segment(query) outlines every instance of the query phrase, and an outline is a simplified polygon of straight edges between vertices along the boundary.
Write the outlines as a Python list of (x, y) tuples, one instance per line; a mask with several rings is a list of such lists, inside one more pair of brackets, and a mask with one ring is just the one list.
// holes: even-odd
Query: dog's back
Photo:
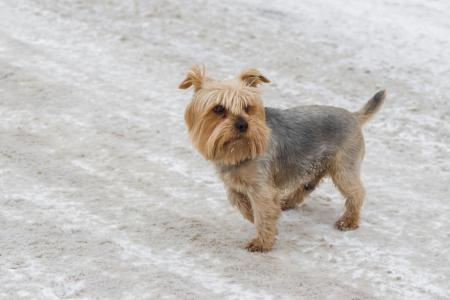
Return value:
[(274, 175), (275, 184), (281, 188), (290, 185), (293, 181), (306, 183), (318, 177), (322, 177), (329, 172), (333, 162), (338, 154), (349, 156), (357, 156), (362, 159), (364, 152), (364, 143), (361, 126), (378, 111), (385, 97), (385, 91), (377, 93), (360, 111), (352, 113), (342, 108), (316, 105), (296, 107), (284, 110), (272, 108), (266, 108), (266, 120), (268, 127), (272, 130), (270, 151), (273, 163), (277, 171)]
[(313, 105), (315, 106), (304, 106), (283, 110), (272, 108), (266, 108), (266, 120), (268, 127), (272, 130), (270, 151), (273, 159), (272, 163), (276, 165), (274, 169), (279, 171), (275, 174), (275, 183), (281, 187), (287, 185), (292, 181), (308, 181), (327, 169), (329, 161), (335, 156), (337, 152), (348, 139), (358, 134), (359, 128), (357, 120), (353, 114), (343, 109), (334, 107)]

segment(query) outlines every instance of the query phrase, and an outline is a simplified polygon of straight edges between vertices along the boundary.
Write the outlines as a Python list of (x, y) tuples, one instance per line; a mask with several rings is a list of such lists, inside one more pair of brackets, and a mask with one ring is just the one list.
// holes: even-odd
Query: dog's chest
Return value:
[(219, 176), (225, 184), (227, 186), (241, 192), (248, 190), (252, 186), (260, 182), (264, 182), (264, 177), (260, 169), (257, 164), (251, 163), (253, 162), (249, 162), (239, 166), (225, 166), (227, 167), (219, 166), (217, 168)]

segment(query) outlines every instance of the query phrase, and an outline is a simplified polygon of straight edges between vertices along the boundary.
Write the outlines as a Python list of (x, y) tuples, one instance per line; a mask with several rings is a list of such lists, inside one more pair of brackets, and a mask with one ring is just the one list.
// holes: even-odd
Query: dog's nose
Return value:
[(235, 127), (238, 131), (242, 133), (246, 131), (248, 127), (248, 123), (242, 118), (238, 118), (235, 123)]

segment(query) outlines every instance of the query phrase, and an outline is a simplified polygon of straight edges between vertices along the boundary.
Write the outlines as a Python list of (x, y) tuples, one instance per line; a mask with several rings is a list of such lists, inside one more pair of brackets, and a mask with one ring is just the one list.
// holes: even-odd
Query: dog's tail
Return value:
[(384, 102), (384, 100), (386, 96), (386, 92), (387, 91), (383, 90), (378, 92), (367, 102), (363, 108), (358, 111), (353, 113), (354, 115), (357, 119), (359, 124), (362, 125), (368, 121), (372, 118), (374, 114), (378, 112)]

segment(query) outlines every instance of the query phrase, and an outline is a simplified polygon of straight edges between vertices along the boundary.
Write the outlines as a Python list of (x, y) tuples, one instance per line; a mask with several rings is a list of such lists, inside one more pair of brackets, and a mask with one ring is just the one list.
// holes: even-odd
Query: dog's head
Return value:
[(194, 87), (194, 95), (185, 112), (185, 120), (193, 144), (206, 159), (225, 164), (235, 164), (248, 159), (252, 159), (265, 152), (267, 148), (270, 131), (265, 122), (265, 110), (256, 85), (271, 82), (256, 69), (247, 69), (241, 72), (235, 79), (227, 81), (219, 81), (206, 77), (204, 68), (195, 65), (188, 73), (186, 77), (178, 87), (182, 89)]

